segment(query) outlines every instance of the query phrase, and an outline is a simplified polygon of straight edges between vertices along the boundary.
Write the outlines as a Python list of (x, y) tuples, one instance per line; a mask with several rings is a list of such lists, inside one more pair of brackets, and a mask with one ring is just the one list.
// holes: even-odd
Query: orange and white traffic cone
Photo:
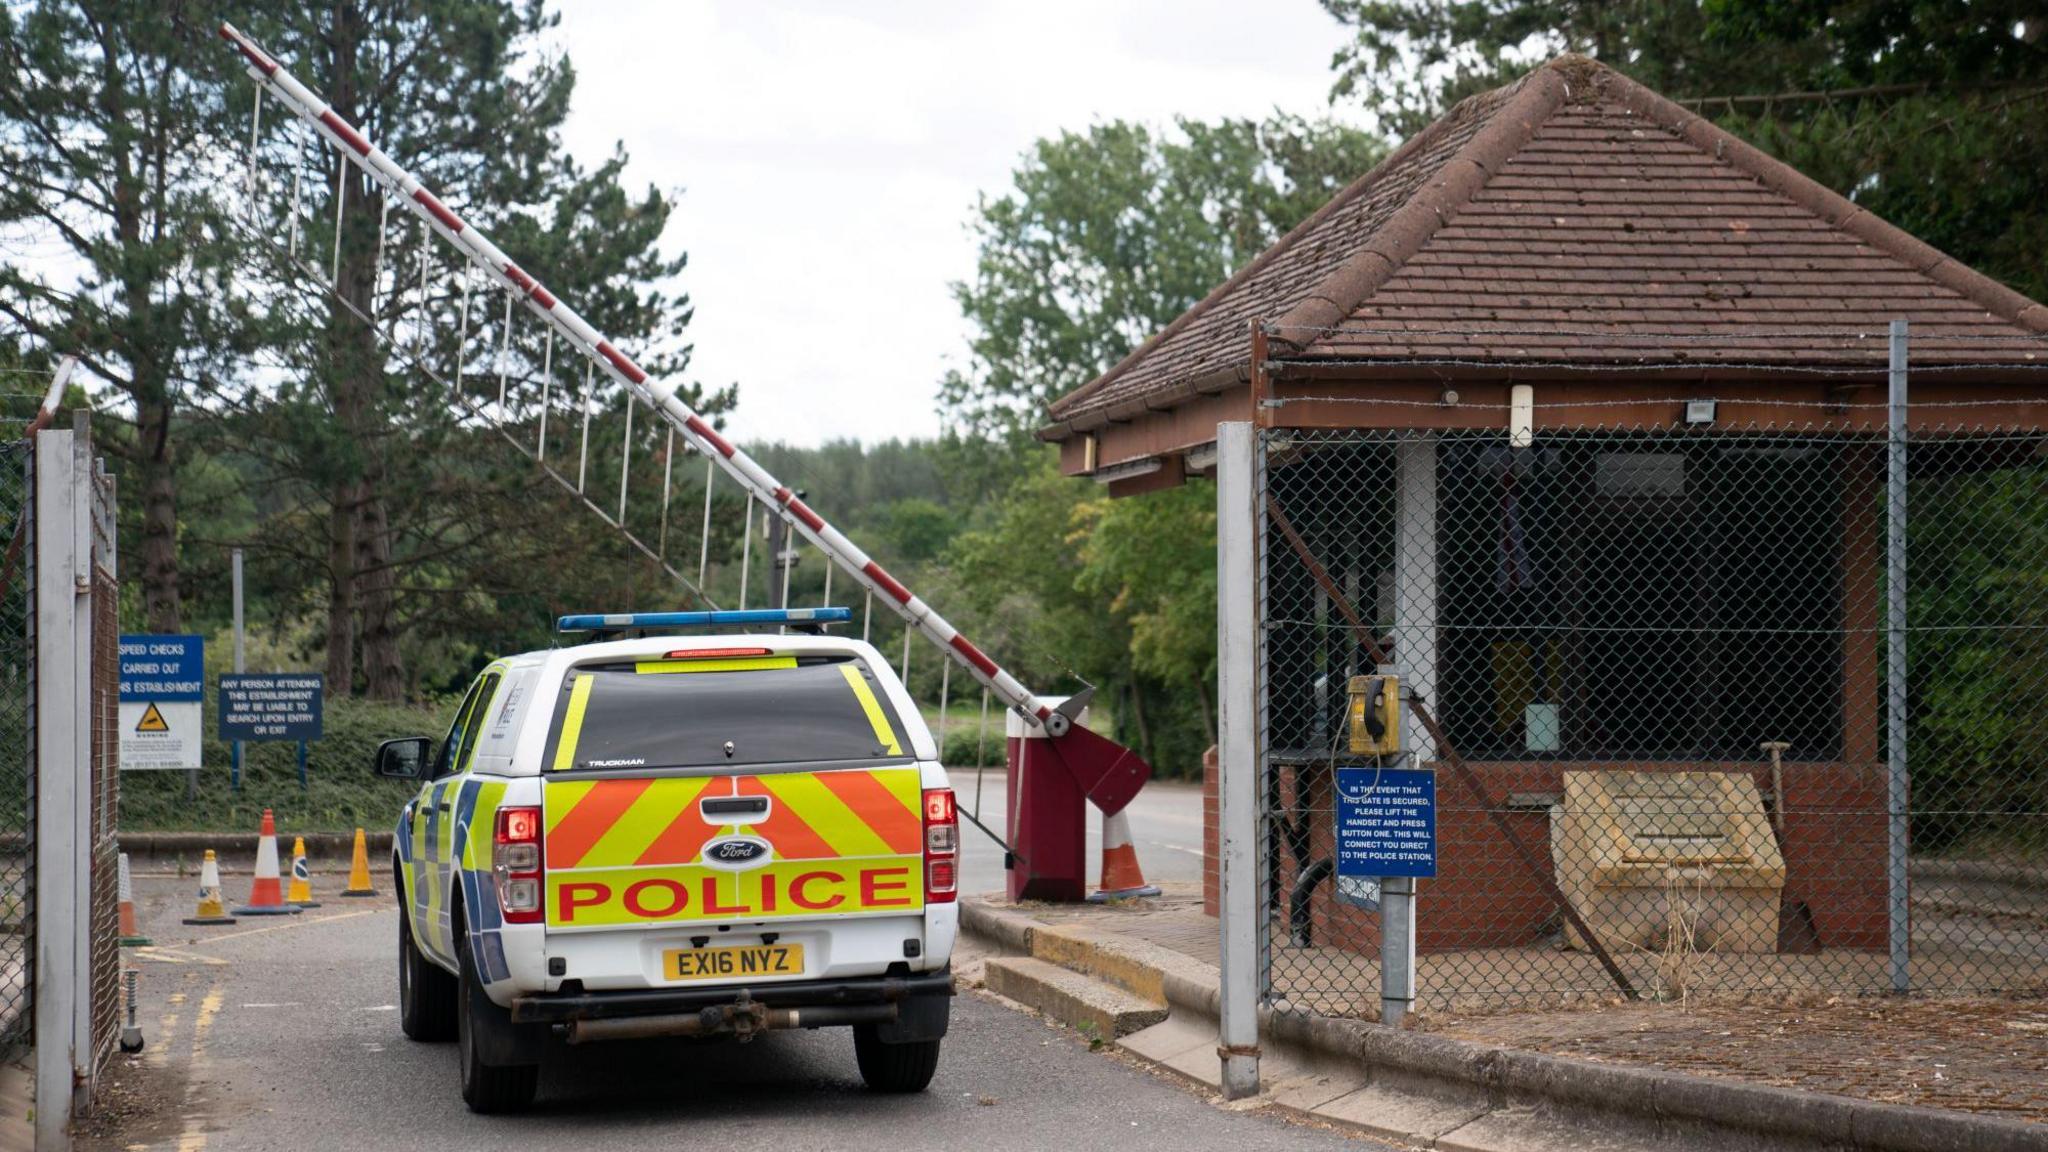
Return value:
[(1103, 817), (1100, 883), (1098, 889), (1087, 898), (1090, 903), (1101, 903), (1121, 899), (1160, 896), (1161, 889), (1145, 882), (1132, 839), (1127, 816), (1121, 812)]
[(301, 910), (285, 902), (282, 891), (274, 816), (272, 810), (264, 809), (255, 868), (250, 897), (247, 904), (234, 910), (236, 915), (281, 915), (296, 914)]
[(373, 888), (370, 874), (364, 829), (358, 827), (355, 832), (351, 867), (347, 884), (341, 895), (345, 897), (373, 897), (379, 894)]
[(310, 885), (310, 872), (306, 856), (303, 837), (295, 837), (291, 869), (291, 876), (286, 895), (286, 902), (298, 908), (314, 908), (319, 906), (318, 902), (313, 900)]
[(196, 913), (182, 921), (187, 925), (219, 925), (236, 923), (235, 918), (227, 914), (225, 910), (216, 855), (212, 849), (206, 849), (203, 861)]
[(117, 858), (118, 884), (118, 910), (119, 944), (123, 946), (145, 946), (152, 943), (150, 938), (142, 936), (139, 931), (134, 903), (129, 861), (127, 853), (119, 853)]

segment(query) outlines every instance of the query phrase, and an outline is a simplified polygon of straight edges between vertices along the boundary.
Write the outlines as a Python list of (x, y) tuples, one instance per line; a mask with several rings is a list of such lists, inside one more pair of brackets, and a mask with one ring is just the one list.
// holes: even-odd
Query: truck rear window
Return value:
[(573, 668), (565, 678), (556, 700), (544, 764), (550, 771), (657, 769), (700, 769), (908, 759), (906, 741), (894, 710), (862, 662), (853, 658), (771, 656), (736, 660), (654, 660)]

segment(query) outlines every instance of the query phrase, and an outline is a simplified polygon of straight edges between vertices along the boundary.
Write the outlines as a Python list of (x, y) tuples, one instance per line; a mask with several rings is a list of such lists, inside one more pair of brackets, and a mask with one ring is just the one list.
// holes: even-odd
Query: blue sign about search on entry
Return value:
[(178, 703), (204, 700), (203, 637), (198, 635), (123, 634), (119, 640), (119, 701), (127, 702)]
[(229, 674), (220, 678), (219, 738), (225, 741), (317, 741), (322, 735), (324, 676), (315, 673)]
[(1361, 767), (1336, 769), (1337, 809), (1336, 848), (1336, 875), (1347, 878), (1432, 877), (1437, 873), (1435, 772), (1425, 769), (1387, 769)]

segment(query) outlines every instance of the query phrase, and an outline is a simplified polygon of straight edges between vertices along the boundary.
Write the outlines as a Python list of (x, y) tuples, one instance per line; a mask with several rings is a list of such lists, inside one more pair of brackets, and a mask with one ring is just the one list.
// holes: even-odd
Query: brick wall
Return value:
[[(1809, 905), (1823, 949), (1882, 950), (1887, 927), (1885, 773), (1883, 764), (1793, 763), (1785, 765), (1785, 829), (1782, 847), (1787, 869), (1786, 897)], [(1440, 769), (1438, 779), (1439, 876), (1419, 882), (1418, 950), (1427, 952), (1534, 945), (1557, 930), (1555, 907), (1481, 803), (1453, 772)], [(1371, 952), (1378, 948), (1377, 915), (1338, 901), (1332, 881), (1317, 885), (1310, 906), (1318, 941)], [(1290, 811), (1304, 803), (1316, 812), (1309, 827), (1310, 860), (1330, 857), (1334, 836), (1326, 769), (1283, 769), (1282, 796)], [(1499, 799), (1513, 792), (1560, 793), (1563, 763), (1481, 763), (1473, 766), (1488, 794)], [(1213, 756), (1204, 759), (1204, 909), (1217, 914), (1217, 863), (1216, 764)], [(1550, 867), (1550, 819), (1545, 811), (1507, 812), (1505, 820), (1542, 867)], [(1632, 769), (1752, 771), (1761, 789), (1770, 788), (1769, 771), (1754, 766), (1675, 763), (1626, 765)], [(1281, 837), (1277, 920), (1283, 921), (1297, 868)], [(1589, 763), (1585, 769), (1624, 767)]]

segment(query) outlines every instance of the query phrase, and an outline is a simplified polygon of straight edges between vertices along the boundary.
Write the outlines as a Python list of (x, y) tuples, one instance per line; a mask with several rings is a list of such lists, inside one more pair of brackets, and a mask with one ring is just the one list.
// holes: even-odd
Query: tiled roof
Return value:
[(1551, 62), (1516, 84), (1467, 99), (1116, 367), (1052, 405), (1053, 437), (1232, 387), (1246, 377), (1252, 321), (1267, 324), (1275, 357), (1391, 364), (1448, 362), (1588, 370), (1634, 365), (1710, 364), (1865, 369), (1884, 361), (1886, 322), (1901, 316), (1912, 322), (1915, 364), (2048, 363), (2048, 309), (1957, 263), (1686, 110), (1596, 62), (1570, 55)]

